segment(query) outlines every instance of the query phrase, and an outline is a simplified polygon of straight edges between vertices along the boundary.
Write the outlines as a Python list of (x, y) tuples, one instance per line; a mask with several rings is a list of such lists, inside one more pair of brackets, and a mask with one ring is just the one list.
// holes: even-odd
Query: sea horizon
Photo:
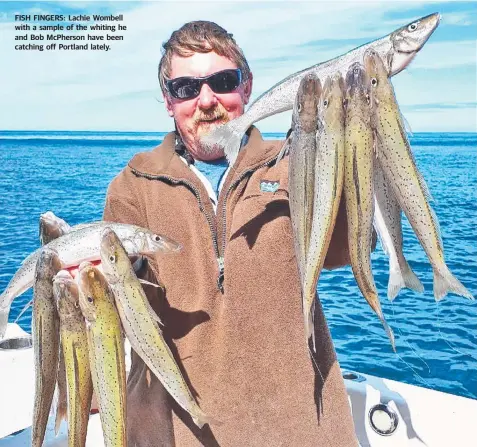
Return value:
[[(4, 129), (0, 129), (0, 134), (17, 133), (75, 133), (79, 134), (98, 133), (137, 134), (166, 134), (174, 130), (154, 131), (146, 131), (140, 130), (136, 131), (132, 130), (65, 130), (26, 130)], [(413, 131), (410, 135), (423, 134), (470, 134), (477, 135), (477, 129), (474, 131)], [(269, 134), (285, 134), (288, 132), (276, 131), (260, 132), (264, 135)]]
[[(379, 242), (372, 256), (373, 272), (384, 315), (395, 334), (398, 354), (394, 354), (382, 325), (362, 296), (349, 266), (321, 273), (319, 286), (320, 298), (341, 366), (347, 369), (477, 399), (477, 375), (473, 374), (477, 367), (477, 335), (475, 329), (477, 318), (477, 303), (452, 294), (437, 304), (433, 295), (433, 276), (431, 266), (408, 221), (403, 218), (404, 254), (426, 289), (423, 295), (404, 289), (393, 303), (386, 298), (389, 275), (388, 259)], [(23, 260), (38, 247), (38, 217), (49, 209), (71, 225), (101, 220), (108, 185), (136, 153), (153, 150), (168, 132), (100, 131), (29, 131), (2, 130), (0, 136), (0, 162), (3, 166), (0, 188), (4, 212), (0, 214), (0, 291), (4, 290)], [(447, 265), (473, 295), (477, 297), (477, 210), (475, 206), (477, 198), (477, 132), (415, 132), (409, 139), (418, 166), (434, 199), (432, 206), (438, 217), (444, 242)], [(33, 295), (31, 289), (13, 301), (9, 319), (12, 323)], [(17, 321), (24, 330), (31, 332), (31, 308)], [(285, 132), (263, 132), (264, 139), (284, 139)], [(218, 167), (211, 165), (211, 172)]]

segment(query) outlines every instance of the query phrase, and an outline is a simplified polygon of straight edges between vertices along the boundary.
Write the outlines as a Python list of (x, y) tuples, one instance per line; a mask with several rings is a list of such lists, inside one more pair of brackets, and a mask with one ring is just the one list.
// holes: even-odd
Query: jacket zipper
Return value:
[[(199, 204), (199, 210), (205, 215), (211, 234), (213, 242), (216, 257), (219, 269), (219, 279), (221, 274), (223, 275), (223, 258), (220, 258), (218, 243), (216, 233), (210, 216), (207, 212), (200, 197), (200, 193), (194, 185), (187, 181), (183, 180), (178, 180), (168, 176), (162, 175), (156, 175), (156, 176), (139, 172), (131, 168), (136, 175), (152, 180), (166, 180), (172, 184), (177, 185), (182, 184), (186, 186), (192, 191), (196, 198)], [(217, 280), (217, 284), (220, 290), (219, 281)]]
[(153, 180), (165, 180), (175, 185), (182, 184), (188, 187), (194, 194), (199, 204), (199, 209), (205, 215), (211, 234), (217, 261), (219, 274), (217, 280), (217, 286), (221, 293), (224, 294), (224, 288), (223, 284), (224, 280), (224, 257), (226, 241), (226, 205), (229, 194), (242, 180), (255, 171), (263, 167), (268, 166), (279, 157), (275, 157), (258, 166), (248, 170), (243, 173), (230, 185), (225, 194), (221, 211), (222, 211), (223, 232), (222, 235), (221, 253), (219, 250), (219, 245), (217, 235), (214, 229), (211, 217), (207, 212), (200, 197), (200, 193), (194, 185), (187, 181), (175, 179), (169, 176), (161, 175), (152, 175), (139, 172), (135, 169), (131, 168), (136, 175)]
[(217, 282), (218, 287), (222, 294), (224, 293), (223, 280), (224, 282), (224, 259), (226, 240), (226, 205), (229, 194), (239, 183), (249, 175), (255, 171), (261, 168), (269, 165), (279, 157), (277, 156), (262, 164), (257, 167), (248, 170), (242, 173), (239, 178), (234, 181), (229, 187), (226, 192), (224, 198), (221, 211), (222, 211), (222, 217), (223, 229), (222, 236), (221, 253), (219, 253), (218, 261), (219, 263), (219, 276)]

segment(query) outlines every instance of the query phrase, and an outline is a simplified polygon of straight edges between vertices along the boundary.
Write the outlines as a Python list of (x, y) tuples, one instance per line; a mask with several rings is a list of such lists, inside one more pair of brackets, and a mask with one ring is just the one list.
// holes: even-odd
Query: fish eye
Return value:
[(298, 103), (298, 105), (297, 109), (298, 113), (300, 113), (302, 109), (301, 103)]
[(325, 99), (323, 103), (324, 107), (327, 107), (329, 102), (327, 102), (329, 101)]
[(417, 29), (419, 22), (415, 22), (411, 23), (408, 27), (408, 31), (415, 31)]
[(371, 81), (372, 86), (376, 86), (378, 83), (377, 79), (376, 78), (372, 78)]
[(357, 67), (353, 69), (353, 73), (356, 75), (360, 74), (359, 73), (359, 68)]
[(111, 263), (115, 263), (116, 261), (116, 256), (114, 255), (110, 255), (109, 260)]
[(93, 303), (94, 302), (93, 297), (89, 296), (88, 295), (87, 300), (89, 303)]
[(74, 307), (77, 308), (79, 308), (79, 301), (75, 301), (74, 303)]
[(155, 235), (154, 234), (153, 239), (155, 242), (159, 242), (161, 241), (161, 237), (159, 235)]

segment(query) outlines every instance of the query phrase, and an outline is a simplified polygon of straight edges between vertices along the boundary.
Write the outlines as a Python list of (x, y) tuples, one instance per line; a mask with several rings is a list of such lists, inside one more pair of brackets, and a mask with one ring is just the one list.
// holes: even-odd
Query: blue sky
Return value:
[[(441, 24), (407, 70), (392, 78), (400, 107), (413, 132), (428, 131), (477, 131), (477, 10), (475, 2), (386, 1), (382, 2), (267, 1), (263, 2), (181, 2), (125, 2), (12, 2), (0, 1), (0, 55), (3, 63), (0, 72), (0, 130), (92, 130), (169, 131), (174, 124), (165, 111), (157, 79), (157, 67), (161, 54), (161, 44), (169, 38), (171, 32), (187, 21), (200, 19), (215, 21), (232, 33), (244, 51), (254, 74), (254, 88), (252, 100), (289, 74), (344, 53), (359, 45), (383, 36), (415, 19), (433, 12), (442, 13)], [(63, 14), (97, 14), (122, 13), (127, 30), (124, 41), (115, 43), (110, 52), (66, 52), (14, 51), (14, 14)], [(266, 132), (287, 132), (292, 114), (286, 112), (259, 122), (257, 127)]]

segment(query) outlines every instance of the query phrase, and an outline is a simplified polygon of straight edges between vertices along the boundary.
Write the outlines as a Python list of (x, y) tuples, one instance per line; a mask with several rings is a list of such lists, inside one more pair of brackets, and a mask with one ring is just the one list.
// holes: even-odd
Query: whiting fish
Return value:
[(409, 265), (403, 254), (403, 240), (401, 219), (402, 217), (402, 211), (392, 188), (384, 174), (379, 161), (375, 157), (374, 164), (374, 185), (375, 203), (374, 226), (380, 239), (383, 249), (389, 259), (389, 266), (388, 297), (392, 302), (402, 288), (406, 287), (420, 293), (424, 291), (423, 285)]
[[(93, 224), (80, 225), (77, 229), (49, 242), (46, 246), (57, 251), (64, 268), (78, 265), (84, 261), (98, 260), (101, 233), (107, 226), (114, 229), (123, 242), (125, 247), (129, 254), (146, 254), (158, 251), (168, 253), (180, 250), (181, 246), (177, 243), (164, 236), (155, 234), (147, 229), (132, 225), (103, 222)], [(38, 249), (27, 257), (9, 283), (6, 289), (0, 296), (0, 339), (4, 336), (7, 324), (10, 307), (15, 297), (19, 296), (31, 287), (33, 283), (35, 268), (41, 249)]]
[(105, 229), (101, 240), (101, 254), (102, 266), (105, 276), (114, 292), (116, 304), (125, 333), (132, 347), (179, 405), (190, 414), (195, 424), (200, 428), (207, 423), (218, 423), (204, 414), (193, 397), (169, 348), (162, 335), (161, 329), (158, 325), (159, 318), (151, 307), (141, 285), (136, 276), (127, 254), (119, 238), (112, 229)]
[(243, 115), (217, 128), (204, 138), (204, 143), (211, 146), (218, 145), (224, 148), (228, 161), (233, 163), (237, 157), (243, 135), (252, 124), (272, 115), (292, 109), (297, 92), (302, 78), (312, 73), (322, 80), (339, 72), (346, 73), (353, 62), (362, 62), (364, 53), (369, 48), (374, 49), (386, 64), (386, 71), (389, 76), (393, 76), (407, 67), (432, 34), (439, 24), (440, 16), (437, 12), (414, 21), (400, 28), (386, 36), (356, 48), (345, 54), (331, 60), (326, 61), (300, 71), (289, 76), (276, 84), (257, 98)]
[(311, 224), (311, 232), (307, 252), (303, 291), (304, 296), (306, 333), (308, 338), (314, 334), (312, 318), (316, 292), (316, 285), (323, 267), (333, 231), (340, 202), (344, 178), (344, 110), (343, 105), (344, 81), (339, 73), (324, 82), (323, 90), (318, 102), (318, 129), (316, 139), (316, 152), (315, 159), (311, 164), (314, 174), (314, 184), (312, 184), (313, 206)]
[(95, 394), (97, 398), (102, 426), (105, 447), (125, 447), (127, 442), (126, 433), (126, 374), (124, 345), (120, 319), (116, 307), (113, 293), (102, 273), (90, 263), (82, 263), (79, 270), (80, 305), (82, 314), (87, 323), (87, 336), (91, 369)]
[(443, 247), (437, 218), (429, 203), (430, 195), (426, 184), (417, 168), (403, 124), (392, 85), (388, 79), (386, 66), (379, 54), (373, 51), (367, 51), (364, 60), (365, 68), (373, 92), (373, 96), (376, 106), (372, 125), (375, 130), (376, 138), (379, 142), (377, 156), (384, 173), (392, 187), (400, 206), (406, 215), (433, 268), (434, 276), (434, 294), (436, 301), (441, 300), (447, 293), (452, 292), (473, 299), (471, 294), (451, 272), (445, 263)]
[(292, 121), (292, 132), (289, 139), (289, 196), (291, 220), (294, 236), (296, 257), (302, 283), (304, 279), (306, 268), (306, 257), (310, 240), (313, 211), (315, 164), (317, 141), (316, 143), (318, 112), (318, 104), (322, 91), (320, 80), (313, 75), (303, 77), (296, 97)]
[(43, 441), (51, 407), (57, 379), (59, 344), (60, 337), (59, 332), (59, 319), (53, 293), (53, 278), (61, 269), (61, 263), (56, 251), (45, 246), (40, 252), (37, 259), (34, 277), (32, 331), (35, 372), (35, 390), (32, 429), (32, 447), (41, 447)]
[(374, 209), (373, 186), (373, 171), (374, 143), (371, 125), (372, 108), (374, 104), (371, 97), (371, 87), (366, 73), (360, 63), (353, 63), (346, 75), (346, 94), (345, 98), (346, 108), (345, 135), (345, 168), (344, 191), (348, 221), (348, 241), (351, 266), (358, 285), (363, 295), (371, 307), (380, 319), (391, 342), (393, 349), (395, 350), (394, 334), (384, 318), (372, 272), (371, 263), (371, 253)]
[(79, 291), (76, 283), (67, 271), (62, 270), (55, 277), (53, 284), (54, 293), (60, 319), (60, 331), (61, 345), (67, 379), (68, 437), (68, 447), (81, 447), (85, 446), (93, 389), (85, 322), (79, 306)]

